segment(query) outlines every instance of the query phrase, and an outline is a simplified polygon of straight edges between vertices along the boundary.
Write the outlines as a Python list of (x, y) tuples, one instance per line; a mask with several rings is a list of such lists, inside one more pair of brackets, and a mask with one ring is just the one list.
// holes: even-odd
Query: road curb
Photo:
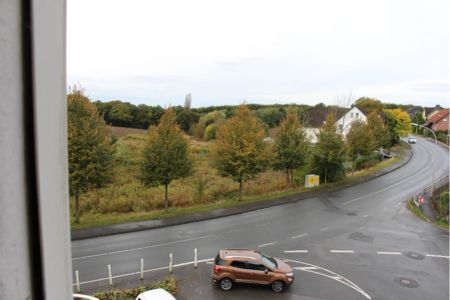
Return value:
[(311, 198), (338, 191), (342, 189), (364, 183), (395, 171), (407, 164), (411, 160), (413, 153), (409, 147), (404, 157), (398, 162), (374, 173), (363, 176), (351, 182), (339, 184), (332, 187), (328, 187), (315, 191), (311, 191), (301, 192), (297, 194), (251, 203), (241, 205), (227, 208), (223, 208), (205, 212), (190, 214), (153, 220), (117, 224), (91, 228), (74, 230), (71, 231), (71, 239), (72, 241), (132, 232), (140, 231), (190, 223), (218, 218), (245, 213), (257, 210), (295, 202), (305, 199)]

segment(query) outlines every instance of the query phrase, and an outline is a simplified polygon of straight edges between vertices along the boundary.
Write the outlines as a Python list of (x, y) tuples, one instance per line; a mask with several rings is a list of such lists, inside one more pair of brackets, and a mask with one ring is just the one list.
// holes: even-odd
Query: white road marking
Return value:
[(215, 262), (209, 261), (207, 261), (206, 264), (211, 265)]
[(428, 254), (425, 256), (430, 257), (441, 258), (445, 258), (449, 259), (450, 257), (450, 256), (438, 255)]
[(324, 227), (319, 229), (320, 231), (324, 231), (330, 229), (328, 227)]
[(304, 233), (296, 236), (291, 237), (291, 239), (295, 239), (303, 237), (308, 235), (308, 233)]
[(269, 223), (262, 223), (264, 224), (259, 224), (255, 226), (257, 227), (263, 227), (271, 224)]
[(320, 269), (316, 267), (295, 267), (297, 268), (292, 268), (294, 269), (302, 271), (313, 270)]
[(367, 214), (362, 217), (365, 218), (366, 218), (370, 216), (371, 215)]
[(269, 242), (271, 243), (267, 243), (256, 246), (260, 248), (263, 247), (271, 245), (276, 244), (277, 244), (277, 242)]
[(331, 253), (353, 253), (356, 251), (352, 250), (330, 250)]
[(405, 209), (406, 208), (402, 207), (399, 212), (400, 214), (404, 213)]
[[(370, 296), (354, 283), (348, 279), (343, 276), (332, 271), (312, 264), (307, 263), (294, 260), (288, 260), (288, 261), (305, 265), (308, 267), (294, 267), (293, 269), (301, 271), (303, 271), (315, 274), (329, 278), (337, 281), (343, 284), (348, 286), (358, 292), (364, 296), (368, 299), (372, 299)], [(324, 273), (322, 273), (318, 271), (322, 271)]]
[(128, 252), (130, 252), (145, 249), (153, 248), (168, 245), (191, 241), (208, 238), (214, 236), (212, 235), (208, 235), (204, 236), (175, 241), (168, 242), (154, 245), (150, 245), (148, 246), (129, 249), (102, 253), (91, 255), (79, 257), (72, 258), (72, 260), (78, 260), (88, 258), (96, 257), (114, 254)]
[(357, 198), (344, 202), (341, 204), (346, 205), (352, 203), (356, 201), (364, 199), (369, 197), (387, 190), (399, 185), (405, 182), (410, 180), (412, 178), (417, 176), (431, 167), (434, 162), (435, 158), (433, 155), (432, 158), (430, 165), (429, 163), (427, 167), (426, 167), (421, 170), (413, 175), (410, 176), (405, 178), (402, 180), (392, 185), (380, 190), (373, 192)]
[(307, 253), (310, 251), (306, 250), (288, 250), (284, 251), (284, 253)]
[(377, 254), (384, 255), (400, 255), (403, 253), (399, 252), (391, 252), (377, 251)]
[[(134, 272), (113, 276), (112, 277), (113, 279), (118, 278), (135, 275), (139, 275), (141, 273), (139, 270), (138, 272)], [(102, 278), (98, 279), (81, 282), (79, 283), (80, 285), (85, 284), (98, 282), (103, 281), (107, 281), (110, 279), (108, 278)], [(161, 267), (152, 269), (144, 270), (143, 273), (152, 272), (167, 269), (170, 267), (166, 266), (165, 267)], [(187, 262), (173, 265), (174, 268), (189, 265), (194, 264), (194, 261), (189, 261), (191, 262)], [(214, 258), (209, 258), (207, 259), (197, 260), (197, 263), (210, 262), (214, 260)], [(77, 285), (73, 282), (73, 286)]]

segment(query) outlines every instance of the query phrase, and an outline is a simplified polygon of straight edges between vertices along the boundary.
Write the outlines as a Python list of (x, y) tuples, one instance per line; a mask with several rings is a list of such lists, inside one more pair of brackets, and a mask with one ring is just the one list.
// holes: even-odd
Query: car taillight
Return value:
[(214, 268), (214, 272), (216, 273), (221, 271), (221, 268), (219, 266), (215, 265)]

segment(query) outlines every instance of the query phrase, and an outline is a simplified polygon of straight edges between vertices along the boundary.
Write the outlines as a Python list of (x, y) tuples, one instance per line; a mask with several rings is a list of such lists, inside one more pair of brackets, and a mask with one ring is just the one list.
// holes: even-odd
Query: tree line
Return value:
[[(301, 117), (301, 106), (292, 106), (285, 110), (282, 117), (275, 126), (277, 132), (273, 140), (267, 137), (266, 124), (248, 105), (242, 104), (227, 114), (225, 110), (213, 110), (198, 119), (197, 123), (204, 123), (205, 128), (215, 125), (212, 159), (212, 167), (216, 168), (220, 175), (229, 177), (236, 182), (241, 201), (246, 182), (254, 178), (269, 168), (283, 171), (286, 175), (287, 185), (293, 185), (295, 170), (304, 167), (321, 176), (321, 182), (333, 182), (343, 179), (346, 175), (344, 163), (349, 156), (355, 165), (356, 159), (371, 155), (378, 147), (389, 147), (410, 131), (409, 115), (400, 109), (366, 108), (370, 112), (367, 123), (355, 122), (351, 128), (346, 141), (335, 126), (336, 114), (330, 113), (320, 130), (316, 145), (310, 144), (303, 131), (304, 121)], [(68, 93), (69, 171), (70, 190), (75, 199), (75, 221), (79, 223), (79, 195), (89, 189), (99, 187), (109, 182), (111, 175), (112, 156), (114, 149), (104, 111), (98, 109), (98, 103), (91, 102), (84, 94), (82, 89), (75, 87)], [(174, 180), (189, 176), (195, 172), (189, 146), (189, 139), (179, 121), (180, 112), (175, 108), (170, 107), (161, 111), (159, 120), (150, 126), (140, 168), (142, 173), (138, 179), (146, 186), (164, 185), (165, 189), (164, 208), (169, 208), (168, 190), (170, 183)], [(377, 105), (375, 101), (366, 101), (361, 104)], [(185, 106), (181, 111), (190, 111)]]

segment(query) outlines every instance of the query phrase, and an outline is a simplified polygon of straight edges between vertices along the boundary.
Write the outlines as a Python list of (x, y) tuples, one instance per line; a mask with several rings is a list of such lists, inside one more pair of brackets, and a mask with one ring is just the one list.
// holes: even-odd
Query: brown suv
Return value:
[(222, 249), (215, 258), (212, 278), (213, 282), (218, 283), (221, 289), (227, 291), (231, 289), (234, 283), (241, 283), (264, 284), (271, 285), (273, 291), (277, 292), (281, 292), (288, 286), (293, 283), (294, 279), (293, 269), (285, 262), (279, 259), (268, 256), (263, 254), (258, 251), (250, 249)]

